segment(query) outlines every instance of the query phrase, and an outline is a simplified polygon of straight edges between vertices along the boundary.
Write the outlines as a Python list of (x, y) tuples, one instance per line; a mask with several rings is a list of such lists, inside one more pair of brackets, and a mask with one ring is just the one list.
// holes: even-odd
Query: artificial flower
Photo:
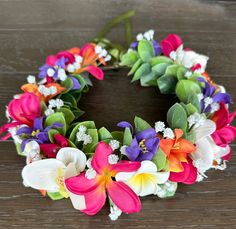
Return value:
[(31, 163), (42, 159), (41, 155), (40, 154), (40, 146), (37, 141), (32, 140), (25, 144), (24, 151), (22, 151), (22, 154), (26, 156), (26, 164), (30, 164)]
[(24, 135), (24, 138), (21, 144), (21, 149), (23, 152), (26, 144), (27, 143), (33, 140), (39, 143), (39, 144), (48, 143), (50, 142), (48, 134), (49, 130), (53, 128), (55, 129), (62, 128), (63, 126), (63, 124), (58, 122), (53, 123), (52, 125), (45, 127), (44, 126), (44, 116), (37, 118), (34, 121), (33, 127), (24, 126), (18, 129), (16, 133), (16, 135)]
[(151, 160), (154, 156), (156, 153), (159, 145), (159, 141), (160, 141), (154, 129), (153, 128), (149, 128), (149, 129), (142, 131), (134, 136), (134, 137), (130, 145), (130, 146), (127, 147), (125, 151), (125, 155), (132, 161), (136, 161)]
[[(220, 105), (220, 109), (216, 112), (214, 114), (211, 118), (215, 123), (216, 125), (216, 129), (211, 135), (213, 139), (217, 145), (222, 147), (226, 147), (233, 141), (236, 136), (236, 128), (233, 126), (231, 124), (236, 114), (236, 111), (230, 114), (229, 111), (224, 103), (221, 103)], [(226, 160), (228, 160), (230, 158), (232, 151), (231, 149), (230, 152), (230, 153), (223, 158)]]
[[(25, 84), (21, 86), (21, 89), (25, 92), (32, 93), (39, 97), (41, 101), (45, 101), (46, 102), (48, 101), (59, 94), (60, 94), (66, 89), (59, 84), (54, 82), (51, 83), (48, 83), (44, 85), (30, 84)], [(52, 89), (54, 90), (51, 90)]]
[(160, 141), (160, 147), (161, 149), (165, 154), (169, 162), (169, 171), (174, 172), (180, 172), (184, 171), (184, 166), (183, 168), (182, 162), (188, 162), (187, 158), (188, 154), (193, 153), (195, 150), (195, 146), (190, 142), (185, 139), (181, 138), (184, 132), (180, 129), (175, 129), (174, 131), (175, 139), (171, 139), (167, 138), (167, 139), (162, 138)]
[(83, 171), (86, 165), (86, 157), (84, 153), (78, 149), (74, 148), (66, 147), (59, 150), (55, 159), (47, 159), (35, 161), (27, 165), (23, 168), (22, 173), (23, 180), (25, 185), (39, 190), (45, 190), (50, 193), (55, 193), (59, 192), (62, 196), (67, 198), (69, 194), (72, 202), (77, 208), (84, 208), (85, 204), (83, 196), (75, 196), (68, 191), (65, 186), (64, 180), (72, 176), (78, 175), (79, 173)]
[(155, 164), (151, 161), (146, 160), (141, 162), (141, 167), (135, 172), (122, 172), (118, 173), (115, 177), (117, 181), (122, 181), (126, 183), (137, 195), (141, 196), (145, 196), (150, 195), (155, 193), (157, 188), (157, 184), (163, 184), (168, 180), (170, 172), (157, 172), (157, 168)]
[(214, 132), (216, 129), (216, 125), (212, 120), (206, 119), (204, 123), (201, 125), (197, 127), (193, 127), (193, 129), (192, 130), (195, 136), (195, 141), (196, 149), (191, 155), (192, 160), (193, 158), (193, 163), (196, 168), (197, 168), (199, 173), (204, 176), (204, 174), (207, 170), (211, 168), (216, 160), (221, 158), (228, 154), (230, 150), (228, 146), (224, 147), (217, 146), (212, 137), (211, 136)]
[(198, 176), (197, 169), (193, 164), (191, 158), (187, 157), (187, 162), (183, 162), (181, 163), (183, 167), (183, 171), (181, 172), (171, 172), (170, 175), (169, 180), (173, 182), (178, 182), (186, 184), (192, 184), (196, 182)]
[(137, 212), (141, 210), (141, 205), (140, 200), (133, 190), (123, 182), (119, 181), (114, 181), (115, 176), (119, 172), (130, 172), (137, 171), (140, 167), (140, 162), (121, 161), (114, 164), (114, 161), (110, 161), (112, 154), (112, 148), (107, 144), (103, 142), (99, 142), (97, 146), (91, 162), (91, 168), (77, 176), (66, 179), (65, 183), (68, 190), (75, 195), (83, 195), (85, 198), (86, 207), (81, 211), (89, 215), (93, 215), (100, 211), (100, 209), (104, 206), (106, 199), (107, 194), (112, 201), (122, 212), (129, 213)]
[(169, 34), (165, 39), (161, 41), (161, 45), (163, 53), (165, 56), (169, 57), (169, 56), (172, 51), (176, 51), (179, 46), (183, 43), (181, 39), (178, 35), (174, 34)]
[(54, 141), (54, 143), (46, 143), (40, 144), (40, 149), (43, 154), (46, 158), (56, 158), (57, 153), (61, 148), (68, 147), (69, 145), (69, 141), (62, 135), (58, 133), (53, 135)]

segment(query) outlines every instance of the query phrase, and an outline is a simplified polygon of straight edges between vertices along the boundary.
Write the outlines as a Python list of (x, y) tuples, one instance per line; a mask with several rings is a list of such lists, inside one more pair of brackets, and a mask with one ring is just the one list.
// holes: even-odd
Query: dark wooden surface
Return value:
[[(169, 33), (177, 33), (184, 39), (186, 47), (190, 47), (199, 52), (210, 56), (208, 71), (216, 82), (224, 85), (231, 94), (236, 98), (236, 63), (236, 1), (150, 0), (126, 0), (122, 1), (96, 0), (53, 0), (49, 1), (43, 0), (0, 0), (0, 124), (5, 123), (4, 112), (4, 106), (11, 99), (12, 95), (19, 92), (19, 86), (24, 82), (28, 74), (35, 74), (46, 56), (59, 50), (81, 45), (85, 42), (91, 40), (103, 25), (115, 16), (129, 9), (136, 10), (136, 15), (133, 20), (134, 34), (152, 28), (156, 30), (158, 38), (162, 39)], [(118, 221), (112, 223), (108, 217), (108, 207), (104, 208), (99, 214), (93, 217), (89, 217), (73, 209), (69, 200), (55, 201), (41, 197), (37, 191), (23, 187), (21, 177), (21, 170), (25, 163), (24, 158), (17, 156), (13, 143), (9, 141), (0, 144), (0, 228), (109, 228), (165, 228), (169, 229), (182, 228), (236, 228), (236, 156), (232, 158), (226, 171), (211, 171), (207, 180), (192, 186), (180, 185), (174, 198), (161, 200), (153, 196), (147, 197), (142, 200), (142, 212), (134, 215), (122, 215)], [(81, 102), (81, 107), (87, 112), (83, 119), (92, 119), (96, 121), (98, 127), (104, 126), (114, 130), (118, 121), (125, 120), (131, 121), (135, 115), (139, 115), (152, 123), (156, 120), (164, 120), (167, 109), (176, 100), (171, 96), (161, 96), (155, 88), (142, 88), (137, 84), (129, 84), (126, 68), (116, 71), (107, 71), (105, 82), (95, 82), (94, 88), (84, 98)], [(124, 43), (123, 27), (119, 26), (109, 35), (114, 41)], [(236, 146), (232, 145), (234, 155), (236, 152)], [(232, 109), (236, 108), (234, 103)]]

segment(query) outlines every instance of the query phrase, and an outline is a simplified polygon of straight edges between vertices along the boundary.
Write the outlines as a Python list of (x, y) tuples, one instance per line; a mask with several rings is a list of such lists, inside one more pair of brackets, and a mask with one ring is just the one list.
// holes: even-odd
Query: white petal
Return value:
[(207, 136), (209, 136), (214, 132), (216, 128), (216, 124), (211, 120), (208, 119), (204, 121), (203, 125), (200, 126), (194, 129), (194, 131), (196, 135), (196, 141), (198, 141)]
[(154, 194), (154, 193), (156, 190), (156, 182), (154, 182), (151, 180), (149, 181), (147, 181), (144, 183), (148, 182), (148, 184), (142, 184), (142, 186), (141, 190), (139, 194), (139, 196), (145, 196), (149, 195)]
[(57, 154), (56, 158), (61, 161), (67, 166), (68, 165), (72, 162), (74, 163), (76, 168), (78, 172), (82, 172), (85, 168), (86, 164), (86, 157), (84, 153), (78, 149), (70, 147), (67, 147), (60, 149)]
[(157, 168), (155, 164), (151, 161), (146, 160), (141, 162), (141, 167), (138, 169), (137, 174), (145, 173), (149, 173), (156, 172), (157, 170)]
[(137, 172), (121, 172), (117, 173), (115, 177), (116, 181), (127, 181), (133, 177), (136, 173)]
[(171, 172), (155, 172), (157, 173), (152, 173), (152, 175), (156, 176), (157, 180), (157, 184), (163, 184), (168, 180), (170, 173)]
[(50, 192), (55, 192), (59, 191), (59, 187), (56, 182), (56, 178), (58, 173), (58, 169), (61, 168), (65, 168), (65, 165), (60, 161), (56, 159), (45, 159), (43, 160), (39, 160), (25, 166), (22, 171), (22, 176), (25, 183), (29, 186), (35, 189), (44, 190), (46, 190)]

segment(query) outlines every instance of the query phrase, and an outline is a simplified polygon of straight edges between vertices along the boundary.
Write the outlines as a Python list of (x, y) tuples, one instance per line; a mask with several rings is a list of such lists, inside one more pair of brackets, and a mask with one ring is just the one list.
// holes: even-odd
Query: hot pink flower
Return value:
[(113, 202), (122, 212), (129, 213), (139, 212), (141, 208), (141, 204), (140, 200), (133, 190), (124, 183), (119, 181), (114, 181), (115, 175), (119, 172), (130, 172), (137, 171), (141, 166), (140, 162), (121, 161), (115, 164), (110, 164), (109, 156), (112, 155), (112, 148), (107, 144), (101, 141), (96, 148), (91, 164), (90, 172), (93, 172), (94, 176), (92, 177), (89, 176), (88, 171), (82, 173), (78, 176), (72, 177), (65, 180), (65, 183), (68, 190), (74, 194), (79, 195), (83, 195), (85, 199), (86, 208), (81, 211), (89, 215), (93, 215), (100, 211), (100, 209), (104, 206), (106, 199), (107, 194)]
[(181, 39), (178, 35), (174, 34), (169, 34), (166, 39), (165, 39), (161, 41), (161, 45), (163, 52), (164, 55), (169, 57), (169, 55), (172, 51), (176, 51), (178, 47), (182, 44), (182, 40)]
[(196, 182), (197, 176), (197, 168), (193, 166), (192, 161), (189, 157), (188, 160), (188, 162), (182, 162), (182, 165), (184, 169), (182, 172), (171, 172), (170, 175), (169, 180), (175, 182), (179, 182), (187, 184), (192, 184)]
[[(236, 129), (235, 127), (230, 125), (234, 118), (236, 114), (236, 111), (230, 114), (229, 111), (224, 103), (221, 103), (220, 105), (220, 109), (214, 113), (212, 119), (216, 124), (216, 130), (212, 135), (212, 137), (217, 145), (223, 147), (227, 147), (229, 143), (231, 143), (234, 139), (236, 136)], [(224, 157), (223, 159), (227, 160), (230, 158), (231, 154), (231, 149), (229, 153), (229, 154)]]
[(69, 64), (74, 62), (75, 60), (75, 58), (73, 54), (68, 51), (62, 51), (60, 52), (55, 55), (49, 55), (46, 60), (46, 64), (53, 67), (60, 58), (64, 57), (66, 61), (65, 60), (65, 64)]

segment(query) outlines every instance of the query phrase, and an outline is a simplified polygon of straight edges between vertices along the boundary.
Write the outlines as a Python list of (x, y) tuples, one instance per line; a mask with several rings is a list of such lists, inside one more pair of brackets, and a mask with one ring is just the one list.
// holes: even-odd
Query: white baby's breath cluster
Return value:
[(43, 85), (39, 85), (38, 90), (42, 95), (46, 97), (50, 95), (53, 95), (57, 93), (57, 88), (55, 86), (47, 87)]
[(177, 183), (175, 182), (168, 181), (166, 182), (162, 185), (160, 186), (161, 185), (157, 185), (156, 190), (154, 194), (155, 196), (156, 194), (159, 198), (163, 198), (167, 197), (169, 193), (174, 193), (177, 187)]
[(31, 84), (36, 84), (36, 77), (32, 75), (28, 75), (27, 80), (28, 83)]
[(96, 45), (95, 49), (95, 53), (98, 54), (99, 59), (100, 58), (104, 58), (104, 61), (107, 62), (111, 60), (111, 56), (112, 55), (108, 54), (107, 50), (103, 48), (99, 45)]
[(48, 116), (54, 113), (54, 109), (53, 111), (54, 108), (59, 109), (63, 106), (64, 106), (64, 104), (63, 100), (59, 99), (51, 99), (50, 101), (49, 99), (49, 104), (47, 109), (44, 111), (46, 112), (44, 112), (46, 116)]
[(220, 108), (220, 107), (219, 103), (215, 102), (214, 102), (213, 98), (209, 97), (205, 97), (204, 99), (204, 95), (202, 93), (198, 93), (197, 96), (200, 103), (203, 100), (205, 110), (209, 105), (210, 107), (210, 108), (209, 112), (212, 113), (213, 113), (219, 110)]
[(109, 216), (112, 221), (113, 221), (117, 220), (122, 213), (122, 212), (110, 199), (110, 212)]
[(109, 144), (113, 151), (117, 149), (119, 149), (120, 145), (120, 142), (116, 140), (111, 140), (109, 143)]
[(172, 139), (176, 136), (175, 135), (172, 129), (167, 127), (166, 129), (164, 122), (160, 121), (159, 121), (155, 123), (155, 129), (156, 133), (162, 132), (163, 133), (163, 137), (165, 138), (169, 138)]
[(155, 31), (151, 29), (152, 30), (149, 30), (142, 34), (143, 33), (139, 33), (136, 37), (137, 41), (139, 41), (145, 39), (150, 41), (153, 40)]
[(86, 134), (87, 128), (83, 125), (82, 124), (79, 128), (79, 130), (76, 135), (78, 141), (80, 142), (82, 141), (84, 145), (86, 145), (92, 143), (92, 137), (88, 134)]
[(188, 117), (187, 119), (189, 126), (189, 128), (193, 127), (191, 126), (198, 127), (204, 124), (205, 120), (206, 120), (205, 116), (200, 114), (196, 112), (196, 113), (193, 114)]
[(73, 73), (81, 68), (81, 63), (82, 65), (83, 60), (82, 56), (78, 55), (74, 55), (75, 57), (75, 62), (72, 64), (68, 64), (67, 66), (67, 70), (69, 73)]

